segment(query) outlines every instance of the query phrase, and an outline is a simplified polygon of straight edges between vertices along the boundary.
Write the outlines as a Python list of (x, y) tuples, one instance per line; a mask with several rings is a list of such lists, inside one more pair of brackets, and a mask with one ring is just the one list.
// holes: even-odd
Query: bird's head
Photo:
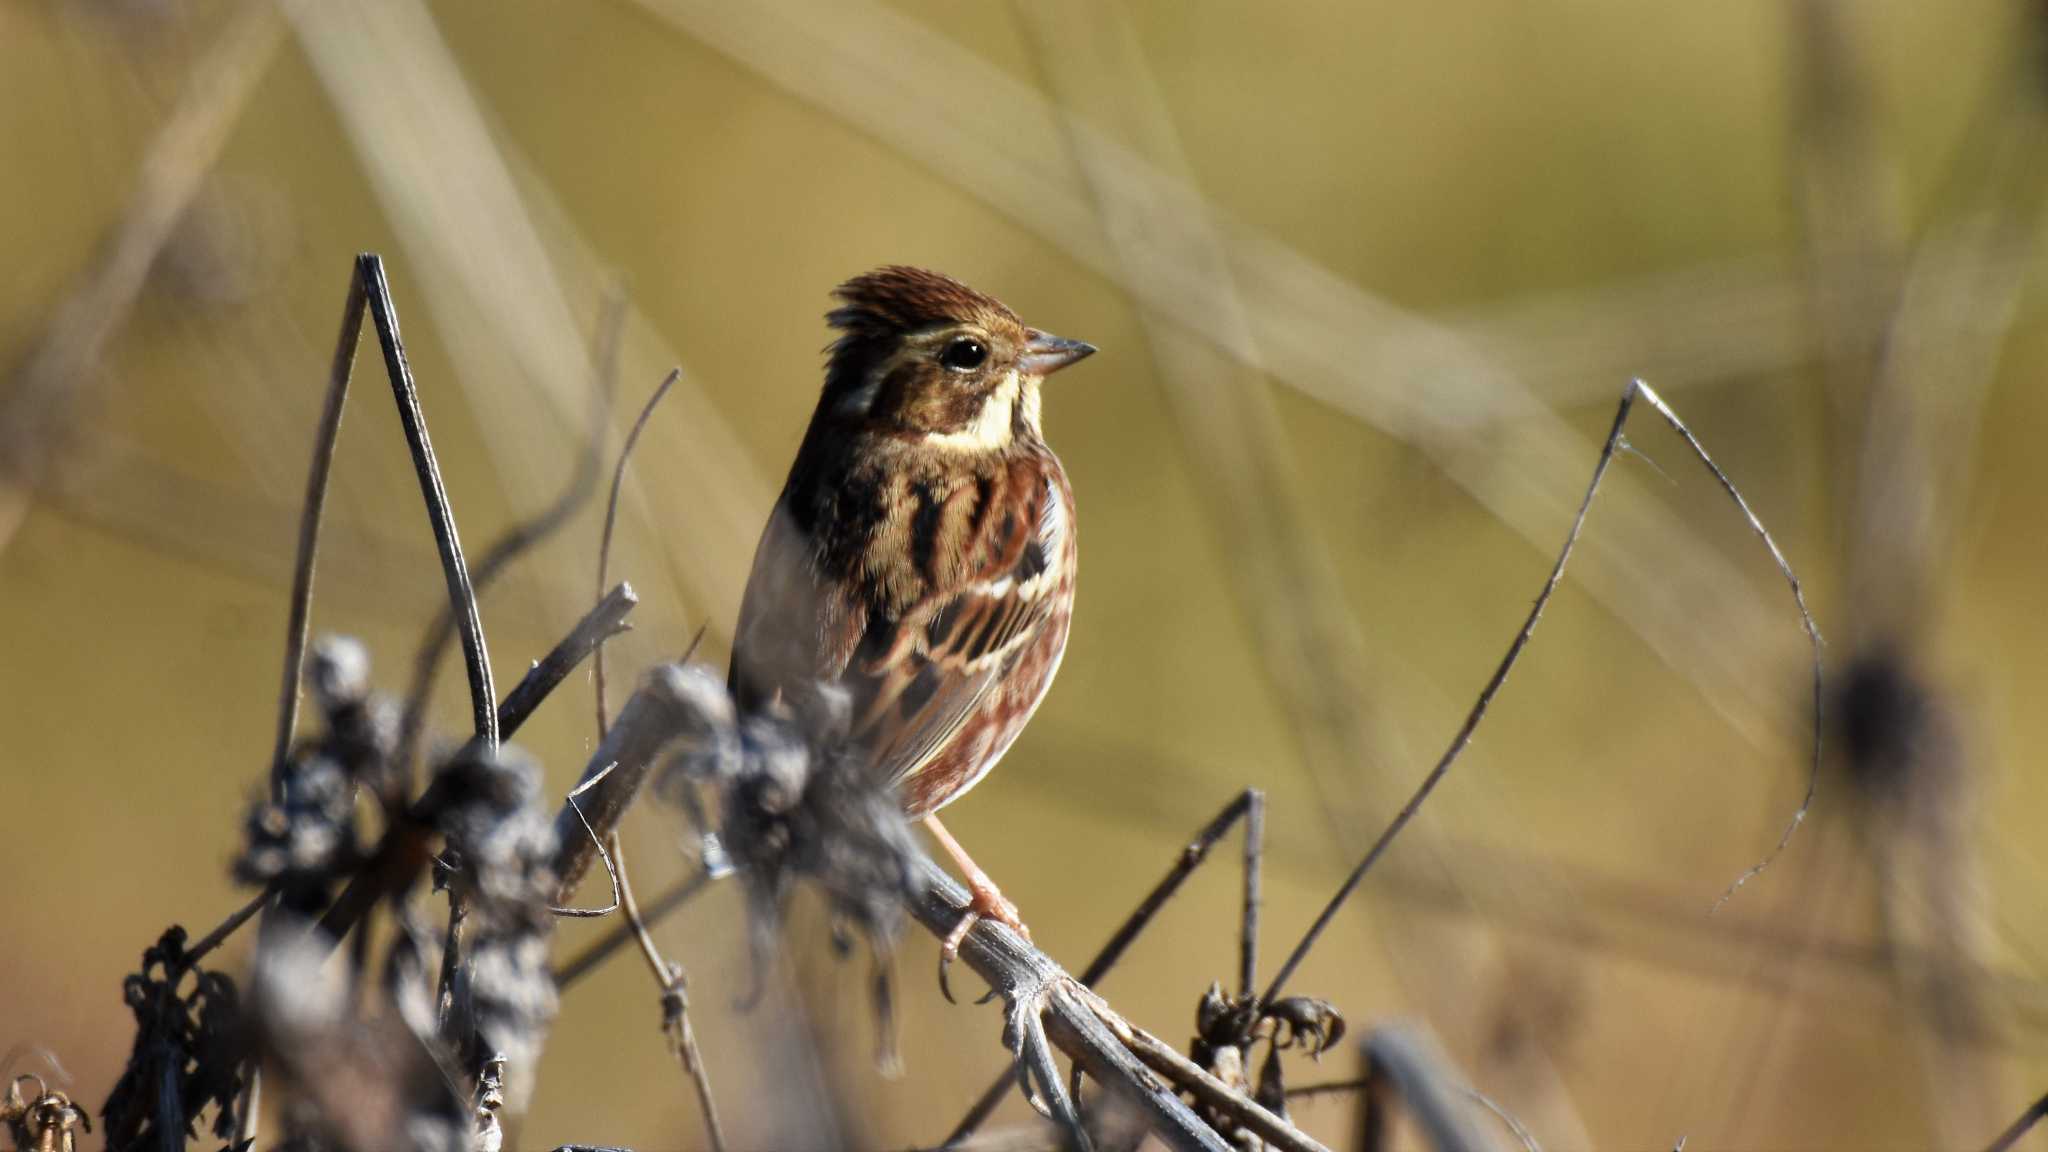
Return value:
[(1004, 304), (940, 273), (891, 265), (850, 280), (834, 291), (842, 305), (828, 314), (828, 322), (843, 333), (832, 346), (821, 410), (836, 418), (915, 437), (934, 446), (970, 451), (998, 450), (1021, 438), (1041, 439), (1039, 386), (1044, 377), (1095, 352), (1093, 346), (1029, 328)]

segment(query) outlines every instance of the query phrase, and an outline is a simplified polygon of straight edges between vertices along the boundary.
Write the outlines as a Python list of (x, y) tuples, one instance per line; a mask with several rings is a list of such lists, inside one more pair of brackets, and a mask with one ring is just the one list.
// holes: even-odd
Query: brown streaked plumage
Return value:
[[(977, 912), (1024, 928), (1009, 904), (932, 816), (979, 781), (1016, 739), (1051, 684), (1067, 640), (1076, 562), (1073, 493), (1039, 426), (1039, 387), (1043, 377), (1094, 352), (1092, 347), (1029, 329), (1002, 303), (936, 272), (892, 265), (842, 284), (828, 322), (838, 329), (818, 406), (757, 550), (736, 633), (730, 683), (743, 710), (760, 710), (819, 681), (841, 685), (853, 699), (853, 738), (913, 817), (922, 817), (967, 873)], [(947, 944), (950, 957), (972, 916)]]

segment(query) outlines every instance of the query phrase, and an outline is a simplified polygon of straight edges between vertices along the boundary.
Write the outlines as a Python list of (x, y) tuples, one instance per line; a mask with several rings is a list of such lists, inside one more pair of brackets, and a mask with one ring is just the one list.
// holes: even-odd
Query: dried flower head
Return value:
[(186, 951), (187, 932), (173, 925), (144, 953), (140, 970), (124, 979), (123, 994), (136, 1022), (135, 1042), (128, 1062), (102, 1109), (108, 1147), (122, 1148), (168, 1140), (180, 1144), (197, 1137), (197, 1122), (206, 1108), (214, 1108), (213, 1134), (224, 1138), (235, 1130), (235, 1105), (243, 1088), (239, 997), (234, 983), (226, 974), (204, 970)]

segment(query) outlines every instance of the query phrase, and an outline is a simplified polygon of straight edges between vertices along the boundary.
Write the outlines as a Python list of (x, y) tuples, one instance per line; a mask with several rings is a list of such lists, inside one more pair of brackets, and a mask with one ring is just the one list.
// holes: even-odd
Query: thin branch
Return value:
[[(693, 1084), (709, 1139), (715, 1152), (724, 1152), (726, 1143), (705, 1063), (698, 1049), (682, 984), (682, 969), (663, 958), (633, 895), (616, 820), (608, 834), (609, 854), (607, 860), (626, 922), (625, 930), (638, 945), (662, 994), (665, 1030), (673, 1027), (672, 1043)], [(671, 369), (641, 409), (624, 442), (614, 468), (598, 552), (597, 586), (601, 591), (606, 586), (620, 494), (630, 458), (656, 406), (680, 378), (680, 368)], [(602, 745), (610, 734), (603, 641), (600, 636), (593, 646), (593, 677), (596, 730)], [(595, 776), (578, 790), (596, 783), (603, 777)], [(604, 954), (592, 950), (592, 964)]]
[(267, 889), (258, 894), (242, 907), (233, 912), (219, 925), (184, 951), (183, 960), (187, 968), (194, 966), (204, 957), (222, 944), (244, 924), (262, 910), (271, 898), (272, 892)]
[(572, 671), (607, 639), (629, 629), (625, 619), (639, 602), (630, 584), (620, 583), (607, 592), (595, 607), (540, 661), (536, 663), (498, 706), (498, 721), (501, 737), (508, 740)]
[[(501, 735), (509, 736), (518, 730), (537, 706), (595, 645), (597, 636), (622, 629), (625, 614), (638, 602), (628, 585), (620, 584), (542, 660), (538, 662), (498, 707), (498, 725)], [(319, 927), (337, 943), (373, 905), (381, 894), (410, 884), (413, 873), (402, 870), (390, 874), (373, 867), (358, 874), (324, 914)], [(389, 859), (406, 854), (399, 838), (419, 836), (422, 824), (414, 818), (394, 824), (376, 850), (377, 858)], [(559, 834), (574, 835), (574, 827), (558, 827)], [(572, 814), (565, 807), (564, 820)]]
[(2048, 1095), (2044, 1095), (2025, 1111), (1999, 1136), (1986, 1148), (1986, 1152), (2007, 1152), (2044, 1117), (2048, 1117)]
[(610, 854), (615, 861), (624, 917), (662, 993), (665, 1031), (670, 1031), (675, 1052), (694, 1085), (706, 1131), (714, 1152), (726, 1152), (726, 1139), (718, 1114), (706, 1064), (702, 1058), (688, 1012), (687, 994), (683, 986), (683, 968), (664, 959), (634, 898), (619, 833), (615, 829), (609, 840)]
[[(457, 985), (461, 975), (461, 946), (468, 910), (466, 901), (456, 899), (451, 885), (450, 907), (445, 929), (438, 983), (437, 1008), (438, 1031), (458, 1052), (468, 1049), (467, 1037), (454, 1035), (456, 1023)], [(358, 938), (366, 936), (368, 932), (358, 932)]]
[[(972, 926), (961, 946), (961, 958), (1011, 1004), (1011, 1041), (1020, 1065), (1041, 1069), (1051, 1061), (1044, 1043), (1055, 1043), (1086, 1070), (1089, 1076), (1132, 1106), (1165, 1145), (1179, 1152), (1228, 1152), (1229, 1145), (1177, 1095), (1175, 1089), (1195, 1090), (1201, 1070), (1170, 1064), (1172, 1087), (1160, 1084), (1136, 1058), (1121, 1031), (1130, 1028), (1044, 954), (1003, 925), (984, 919)], [(911, 911), (927, 930), (942, 939), (949, 935), (969, 905), (967, 893), (929, 859), (920, 861), (918, 871), (923, 894), (911, 902)], [(1211, 1079), (1220, 1111), (1248, 1123), (1259, 1105)], [(1063, 1085), (1039, 1072), (1037, 1085), (1057, 1105), (1067, 1097)], [(1321, 1147), (1295, 1132), (1296, 1142), (1282, 1146), (1304, 1151)]]
[(1248, 788), (1243, 797), (1246, 802), (1246, 825), (1244, 837), (1242, 881), (1243, 889), (1240, 933), (1240, 997), (1250, 997), (1256, 985), (1258, 964), (1259, 917), (1262, 897), (1261, 888), (1264, 817), (1264, 796), (1262, 791)]
[[(1235, 823), (1256, 808), (1262, 809), (1262, 794), (1250, 788), (1228, 803), (1183, 849), (1176, 862), (1105, 943), (1080, 975), (1080, 982), (1091, 987), (1099, 983), (1173, 895)], [(1007, 1069), (999, 1074), (947, 1136), (941, 1147), (953, 1148), (974, 1134), (994, 1112), (1009, 1091), (1015, 1075)]]
[(589, 909), (552, 905), (548, 908), (551, 914), (566, 918), (600, 918), (620, 909), (626, 898), (624, 867), (618, 851), (618, 836), (615, 830), (605, 842), (600, 842), (596, 832), (583, 812), (578, 797), (601, 783), (610, 774), (608, 768), (586, 779), (568, 793), (565, 799), (567, 810), (575, 814), (603, 864), (611, 886), (611, 901), (604, 907)]
[[(638, 600), (623, 583), (612, 590), (543, 661), (535, 665), (499, 708), (499, 730), (506, 735), (516, 731), (539, 703), (604, 636), (620, 630), (624, 616)], [(392, 874), (374, 868), (358, 875), (331, 905), (319, 924), (331, 940), (339, 941), (384, 892), (410, 883), (410, 873), (402, 871)], [(587, 870), (591, 850), (605, 859), (608, 873), (613, 868), (601, 845), (602, 838), (574, 798), (604, 779), (616, 764), (594, 760), (558, 818), (557, 828), (563, 844), (575, 844), (574, 850), (558, 857), (558, 865), (568, 856), (581, 855), (581, 868)], [(395, 837), (416, 836), (421, 822), (409, 819), (393, 827), (377, 850), (379, 859), (403, 854)], [(593, 913), (557, 907), (556, 911), (571, 916)], [(614, 826), (624, 808), (606, 817)], [(578, 839), (572, 820), (586, 833)], [(615, 904), (617, 899), (617, 875), (613, 874)], [(556, 903), (567, 903), (567, 889)]]
[(1633, 379), (1626, 387), (1571, 528), (1546, 581), (1523, 624), (1460, 727), (1449, 747), (1333, 896), (1270, 983), (1261, 1000), (1271, 1003), (1278, 995), (1359, 883), (1411, 820), (1467, 746), (1526, 645), (1558, 585), (1581, 534), (1597, 491), (1622, 441), (1622, 431), (1638, 394), (1645, 398), (1682, 437), (1735, 502), (1752, 529), (1761, 538), (1790, 586), (1813, 651), (1813, 757), (1805, 796), (1777, 844), (1765, 858), (1736, 879), (1713, 907), (1718, 909), (1734, 891), (1767, 867), (1784, 847), (1810, 808), (1817, 784), (1821, 750), (1822, 663), (1820, 637), (1797, 579), (1776, 543), (1737, 490), (1679, 418), (1645, 382)]
[[(1159, 1083), (1133, 1053), (1136, 1031), (1047, 957), (1004, 926), (983, 920), (972, 926), (961, 947), (962, 958), (1007, 1000), (1005, 1036), (1027, 1081), (1041, 1093), (1049, 1111), (1064, 1121), (1068, 1134), (1085, 1148), (1087, 1136), (1053, 1062), (1051, 1047), (1055, 1043), (1108, 1090), (1131, 1104), (1168, 1146), (1180, 1152), (1229, 1152), (1221, 1137), (1176, 1095), (1176, 1090), (1204, 1092), (1214, 1110), (1256, 1130), (1266, 1131), (1293, 1152), (1310, 1152), (1321, 1147), (1172, 1052), (1157, 1057), (1172, 1087)], [(721, 679), (706, 669), (666, 664), (656, 667), (630, 699), (592, 758), (585, 780), (603, 777), (588, 806), (567, 810), (556, 819), (562, 847), (557, 856), (558, 893), (571, 892), (588, 868), (592, 849), (573, 833), (584, 811), (599, 834), (608, 837), (645, 784), (656, 760), (671, 746), (725, 731), (734, 721), (732, 702)], [(927, 858), (918, 859), (911, 910), (929, 932), (948, 938), (967, 911), (969, 900), (963, 889)]]
[(1462, 1080), (1447, 1070), (1445, 1063), (1425, 1039), (1399, 1027), (1377, 1029), (1364, 1040), (1368, 1082), (1361, 1148), (1370, 1152), (1384, 1145), (1388, 1107), (1397, 1097), (1405, 1106), (1435, 1152), (1485, 1152), (1491, 1145), (1471, 1126), (1468, 1109), (1460, 1108), (1454, 1097), (1469, 1093)]
[(457, 613), (471, 698), (475, 736), (489, 750), (498, 744), (497, 704), (485, 638), (471, 580), (448, 499), (420, 405), (417, 387), (407, 362), (382, 261), (376, 254), (364, 253), (357, 258), (358, 275), (363, 279), (399, 412), (441, 558), (451, 610)]
[[(620, 924), (554, 971), (554, 981), (558, 990), (565, 990), (591, 973), (620, 948), (635, 941), (635, 931), (629, 924)], [(680, 881), (640, 909), (642, 925), (651, 927), (682, 907), (719, 877), (701, 870)]]
[(1497, 1118), (1515, 1139), (1525, 1152), (1544, 1152), (1532, 1132), (1514, 1115), (1488, 1095), (1469, 1085), (1463, 1085), (1458, 1089), (1461, 1093)]
[(251, 1065), (245, 1080), (243, 1091), (236, 1106), (237, 1121), (231, 1147), (246, 1149), (253, 1148), (257, 1139), (262, 1097), (262, 1068), (258, 1065)]
[[(1511, 1113), (1490, 1097), (1469, 1085), (1463, 1085), (1458, 1089), (1462, 1094), (1494, 1115), (1510, 1132), (1527, 1152), (1542, 1152), (1541, 1146), (1530, 1131)], [(1363, 1092), (1374, 1088), (1377, 1082), (1372, 1077), (1360, 1077), (1346, 1080), (1325, 1082), (1286, 1089), (1285, 1096), (1288, 1101)]]
[(1189, 877), (1206, 859), (1210, 851), (1238, 821), (1260, 804), (1263, 796), (1255, 790), (1246, 790), (1224, 807), (1184, 848), (1174, 864), (1127, 918), (1086, 967), (1080, 978), (1082, 984), (1093, 987), (1119, 962), (1123, 954)]
[[(1526, 1152), (1543, 1152), (1540, 1143), (1521, 1121), (1488, 1095), (1465, 1084), (1458, 1089), (1462, 1094), (1494, 1115), (1509, 1131)], [(1285, 1093), (1286, 1100), (1293, 1101), (1335, 1095), (1354, 1094), (1372, 1089), (1377, 1082), (1368, 1076), (1338, 1081), (1332, 1081), (1288, 1088)]]
[(566, 905), (591, 864), (597, 844), (581, 832), (586, 816), (597, 841), (609, 836), (643, 788), (660, 754), (676, 740), (690, 736), (697, 725), (720, 715), (729, 717), (732, 706), (721, 679), (714, 680), (706, 670), (666, 664), (657, 667), (623, 707), (619, 717), (593, 754), (579, 786), (604, 773), (604, 787), (593, 790), (594, 800), (589, 806), (565, 807), (557, 817), (558, 851), (554, 869), (559, 885), (554, 903)]
[(1528, 615), (1445, 752), (1333, 896), (1278, 971), (1261, 999), (1268, 1004), (1274, 1000), (1361, 880), (1411, 820), (1468, 745), (1482, 718), (1524, 650), (1552, 594), (1560, 583), (1566, 564), (1586, 522), (1594, 497), (1611, 462), (1636, 393), (1633, 383), (1625, 392), (1564, 545)]
[[(517, 559), (552, 536), (590, 500), (600, 471), (604, 436), (618, 374), (618, 360), (626, 311), (624, 294), (615, 288), (605, 294), (598, 323), (598, 338), (591, 357), (593, 378), (585, 441), (564, 487), (550, 504), (511, 526), (484, 550), (472, 571), (473, 583), (480, 594)], [(423, 729), (434, 689), (436, 671), (454, 633), (453, 615), (444, 605), (418, 648), (401, 722), (395, 764), (409, 767)]]
[[(320, 524), (367, 300), (366, 285), (359, 262), (351, 271), (342, 318), (309, 468), (307, 487), (301, 510), (293, 586), (288, 613), (286, 648), (278, 720), (270, 772), (271, 802), (285, 803), (288, 757), (297, 722), (303, 679)], [(235, 1136), (246, 1146), (253, 1146), (256, 1133), (262, 1068), (249, 1060)], [(272, 886), (251, 902), (250, 908), (263, 909), (275, 891)], [(218, 929), (201, 942), (209, 950), (227, 936)], [(230, 934), (241, 922), (233, 916), (222, 926)]]
[(1769, 867), (1782, 852), (1807, 815), (1816, 793), (1823, 755), (1823, 712), (1824, 690), (1823, 640), (1804, 598), (1801, 583), (1780, 548), (1729, 477), (1717, 465), (1691, 431), (1659, 395), (1640, 379), (1630, 383), (1630, 392), (1639, 392), (1693, 451), (1737, 507), (1755, 535), (1762, 541), (1790, 588), (1812, 651), (1811, 691), (1813, 704), (1812, 735), (1808, 779), (1804, 796), (1776, 843), (1762, 859), (1738, 876), (1709, 909), (1717, 912), (1742, 886)]
[(1337, 1081), (1327, 1081), (1290, 1087), (1285, 1090), (1285, 1098), (1290, 1101), (1301, 1099), (1311, 1099), (1324, 1096), (1351, 1094), (1366, 1090), (1371, 1086), (1371, 1081), (1365, 1076)]
[(1114, 1021), (1110, 1026), (1145, 1065), (1166, 1078), (1176, 1087), (1192, 1095), (1204, 1105), (1221, 1111), (1281, 1152), (1329, 1152), (1325, 1148), (1278, 1115), (1246, 1097), (1183, 1056), (1180, 1052), (1142, 1029), (1124, 1022), (1121, 1030)]
[(321, 519), (366, 304), (366, 286), (360, 268), (352, 269), (342, 320), (312, 454), (305, 498), (302, 504), (293, 587), (288, 616), (285, 657), (278, 720), (271, 767), (271, 802), (284, 802), (285, 774), (299, 708)]
[[(641, 409), (623, 444), (613, 473), (601, 537), (598, 559), (597, 588), (601, 591), (606, 585), (610, 555), (620, 494), (626, 469), (639, 438), (655, 408), (680, 378), (681, 369), (677, 367), (670, 370)], [(602, 645), (596, 650), (593, 662), (593, 680), (597, 731), (601, 741), (606, 734), (609, 722), (606, 692), (606, 672)]]

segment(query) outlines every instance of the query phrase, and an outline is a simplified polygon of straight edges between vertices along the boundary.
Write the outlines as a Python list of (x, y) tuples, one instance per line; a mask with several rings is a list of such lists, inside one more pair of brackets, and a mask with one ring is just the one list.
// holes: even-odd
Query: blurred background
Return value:
[[(1103, 353), (1048, 385), (1046, 426), (1078, 489), (1084, 556), (1072, 647), (1041, 715), (998, 772), (946, 817), (1055, 956), (1078, 968), (1206, 819), (1245, 786), (1267, 791), (1267, 974), (1440, 752), (1541, 587), (1628, 378), (1647, 378), (1691, 424), (1784, 545), (1829, 640), (1825, 763), (1812, 813), (1777, 863), (1711, 916), (1716, 896), (1775, 843), (1806, 789), (1812, 716), (1806, 637), (1770, 557), (1678, 439), (1639, 408), (1564, 586), (1476, 743), (1291, 985), (1339, 1004), (1356, 1032), (1398, 1020), (1429, 1030), (1468, 1076), (1552, 1148), (1981, 1148), (2048, 1085), (2048, 774), (2048, 605), (2047, 302), (2036, 286), (2048, 160), (2048, 10), (2007, 0), (1182, 4), (1165, 0), (717, 2), (0, 0), (0, 763), (6, 790), (0, 1044), (49, 1048), (96, 1108), (128, 1053), (120, 979), (168, 922), (202, 931), (242, 901), (225, 868), (268, 761), (299, 495), (353, 253), (384, 254), (461, 528), (473, 548), (557, 495), (583, 452), (605, 301), (623, 300), (623, 342), (604, 458), (666, 369), (685, 373), (635, 456), (612, 569), (642, 596), (614, 676), (677, 654), (700, 626), (720, 666), (756, 537), (816, 398), (830, 287), (885, 261), (939, 267)], [(879, 1075), (865, 959), (834, 961), (812, 903), (797, 902), (791, 961), (808, 1019), (734, 1006), (751, 981), (738, 890), (722, 884), (658, 930), (688, 970), (697, 1029), (737, 1148), (788, 1147), (806, 1111), (773, 1038), (803, 1028), (857, 1147), (936, 1143), (1005, 1060), (997, 1007), (948, 1006), (930, 984), (936, 944), (914, 933), (897, 959), (906, 1074)], [(362, 636), (395, 693), (443, 586), (379, 363), (364, 354), (341, 440), (313, 627)], [(695, 1098), (662, 1045), (654, 987), (625, 955), (567, 992), (518, 1146), (700, 1147)], [(1206, 986), (1235, 972), (1235, 850), (1220, 852), (1101, 989), (1139, 1024), (1180, 1041)], [(588, 507), (483, 601), (501, 684), (588, 606), (601, 508)], [(565, 791), (594, 741), (581, 677), (521, 735)], [(690, 872), (677, 813), (642, 810), (626, 840), (643, 896)], [(1342, 1148), (1357, 1104), (1344, 1096), (1299, 1105), (1306, 1128)], [(445, 739), (465, 729), (460, 667), (446, 665), (434, 724)], [(564, 923), (561, 955), (605, 926)], [(1358, 1073), (1348, 1050), (1322, 1061), (1328, 1079)]]

